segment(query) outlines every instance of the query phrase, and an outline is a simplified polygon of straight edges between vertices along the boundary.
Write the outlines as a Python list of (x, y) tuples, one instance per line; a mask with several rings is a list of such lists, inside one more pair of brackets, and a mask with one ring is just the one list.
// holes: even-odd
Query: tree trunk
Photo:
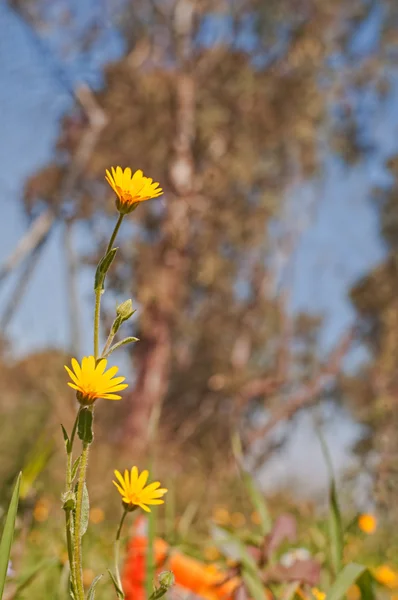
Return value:
[(136, 384), (131, 396), (131, 408), (126, 427), (126, 439), (130, 445), (132, 438), (134, 447), (143, 447), (148, 441), (148, 427), (149, 419), (154, 410), (160, 408), (166, 393), (170, 373), (173, 323), (175, 314), (182, 309), (184, 275), (188, 266), (186, 252), (189, 236), (188, 201), (194, 186), (194, 170), (192, 147), (195, 131), (195, 83), (189, 59), (193, 30), (194, 6), (187, 0), (176, 1), (173, 23), (175, 34), (177, 59), (180, 66), (175, 79), (175, 129), (174, 152), (170, 159), (169, 170), (169, 188), (166, 198), (167, 214), (163, 223), (162, 234), (163, 240), (160, 245), (155, 270), (151, 275), (156, 283), (154, 296), (146, 305), (141, 315), (141, 323), (139, 348), (134, 349), (134, 365), (137, 375)]

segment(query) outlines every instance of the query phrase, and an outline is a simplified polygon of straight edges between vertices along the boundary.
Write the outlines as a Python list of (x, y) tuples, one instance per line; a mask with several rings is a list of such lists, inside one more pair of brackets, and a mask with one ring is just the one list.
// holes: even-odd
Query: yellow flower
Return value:
[(235, 528), (239, 528), (245, 525), (246, 520), (244, 515), (242, 513), (238, 512), (234, 512), (231, 516), (231, 525)]
[(390, 566), (386, 565), (381, 565), (375, 569), (373, 574), (376, 580), (380, 583), (391, 589), (398, 588), (398, 573), (391, 568)]
[(353, 584), (348, 588), (347, 593), (347, 600), (360, 600), (361, 596), (361, 591), (358, 585), (357, 584)]
[(361, 531), (362, 531), (367, 534), (372, 534), (376, 531), (377, 525), (377, 521), (374, 515), (370, 514), (363, 514), (359, 516), (358, 521), (358, 525)]
[(326, 594), (317, 588), (315, 587), (314, 586), (311, 590), (312, 594), (316, 600), (325, 600), (326, 596)]
[(205, 560), (210, 561), (215, 561), (220, 558), (220, 553), (218, 549), (214, 546), (209, 546), (205, 548), (203, 553)]
[(48, 519), (50, 507), (50, 504), (47, 499), (43, 498), (39, 500), (38, 500), (34, 508), (33, 512), (33, 516), (36, 521), (40, 522), (44, 522)]
[(123, 377), (114, 377), (118, 371), (118, 367), (115, 366), (106, 371), (107, 359), (101, 359), (97, 362), (93, 356), (82, 358), (81, 366), (75, 358), (71, 360), (73, 371), (66, 366), (65, 367), (73, 383), (68, 382), (69, 386), (77, 391), (76, 397), (80, 404), (87, 406), (92, 404), (96, 399), (101, 398), (112, 400), (117, 400), (122, 399), (120, 395), (115, 394), (115, 392), (125, 389), (128, 385), (121, 383), (126, 379)]
[(261, 515), (256, 511), (253, 511), (251, 514), (251, 519), (252, 523), (256, 525), (260, 525), (262, 521), (261, 519)]
[(219, 525), (226, 525), (230, 523), (230, 514), (228, 510), (224, 507), (217, 507), (213, 512), (213, 520)]
[(104, 512), (101, 508), (95, 507), (90, 510), (89, 518), (90, 520), (93, 524), (98, 524), (102, 522), (103, 521), (105, 516)]
[(131, 473), (126, 469), (123, 477), (119, 471), (115, 470), (114, 473), (119, 483), (113, 482), (120, 494), (125, 508), (130, 511), (135, 510), (138, 506), (147, 512), (152, 512), (148, 505), (154, 505), (163, 504), (164, 500), (160, 498), (168, 491), (164, 488), (160, 488), (160, 482), (154, 482), (146, 486), (149, 472), (145, 469), (140, 475), (137, 466), (132, 466)]
[(106, 169), (106, 180), (117, 195), (116, 206), (118, 210), (122, 214), (127, 214), (131, 212), (137, 207), (139, 203), (159, 196), (164, 192), (159, 186), (159, 183), (155, 182), (150, 178), (144, 176), (142, 170), (137, 170), (133, 175), (129, 166), (123, 171), (120, 166), (115, 168), (111, 166), (111, 172)]

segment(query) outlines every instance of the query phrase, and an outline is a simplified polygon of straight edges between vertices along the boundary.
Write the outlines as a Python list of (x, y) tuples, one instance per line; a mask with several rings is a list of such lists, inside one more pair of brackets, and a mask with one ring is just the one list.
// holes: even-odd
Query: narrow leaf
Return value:
[(59, 560), (51, 558), (53, 559), (44, 559), (30, 569), (23, 573), (21, 575), (16, 581), (17, 587), (15, 590), (14, 595), (15, 598), (19, 597), (19, 595), (27, 586), (31, 584), (40, 573), (51, 567), (59, 565)]
[(106, 275), (114, 259), (117, 252), (118, 248), (113, 248), (101, 259), (97, 267), (95, 275), (95, 279), (94, 288), (95, 290), (102, 289)]
[(343, 537), (343, 532), (341, 516), (338, 500), (336, 485), (334, 480), (332, 480), (330, 490), (329, 524), (330, 546), (332, 564), (335, 574), (339, 573), (341, 569), (344, 542)]
[(88, 527), (89, 519), (89, 498), (88, 491), (86, 485), (84, 483), (82, 501), (81, 525), (81, 538), (86, 532)]
[(318, 436), (329, 474), (330, 481), (329, 502), (329, 518), (328, 516), (330, 543), (331, 561), (335, 576), (339, 573), (341, 569), (344, 543), (344, 534), (338, 498), (336, 482), (334, 474), (332, 460), (325, 438), (321, 429), (315, 425), (315, 429)]
[(81, 460), (81, 456), (79, 456), (74, 462), (72, 467), (71, 476), (71, 481), (73, 481), (76, 476)]
[(62, 431), (65, 443), (65, 446), (68, 452), (68, 450), (70, 441), (67, 433), (65, 427), (61, 424)]
[(15, 523), (18, 506), (21, 477), (22, 473), (19, 473), (13, 492), (8, 511), (4, 527), (0, 544), (0, 599), (2, 598), (7, 575), (8, 566), (10, 557), (11, 547), (14, 535)]
[(252, 475), (244, 467), (243, 453), (241, 441), (238, 431), (232, 435), (231, 442), (232, 450), (241, 473), (244, 484), (251, 500), (253, 506), (258, 513), (260, 518), (260, 531), (262, 535), (266, 535), (272, 530), (272, 521), (265, 500), (256, 483)]
[(346, 565), (343, 569), (338, 575), (335, 581), (331, 587), (327, 595), (326, 600), (340, 600), (345, 597), (346, 593), (350, 586), (354, 584), (359, 577), (366, 571), (366, 567), (362, 565), (354, 563), (349, 563), (351, 564)]
[(123, 339), (112, 346), (111, 347), (107, 353), (106, 356), (107, 357), (113, 352), (123, 346), (131, 343), (139, 341), (139, 339), (131, 336)]
[(260, 576), (258, 572), (254, 572), (243, 567), (242, 574), (242, 578), (245, 583), (249, 593), (250, 597), (254, 600), (265, 600), (266, 598), (264, 586)]
[(103, 574), (99, 574), (101, 575), (96, 576), (92, 582), (88, 591), (87, 600), (94, 600), (95, 596), (95, 590), (96, 586), (101, 578), (103, 577)]
[(269, 513), (266, 503), (262, 494), (259, 490), (252, 476), (248, 472), (243, 470), (242, 475), (244, 483), (250, 497), (252, 503), (260, 518), (260, 530), (262, 535), (267, 535), (271, 531), (272, 527), (272, 520)]
[(80, 411), (78, 419), (78, 435), (81, 441), (86, 444), (91, 444), (93, 440), (93, 431), (92, 427), (93, 423), (93, 414), (91, 410), (85, 408)]
[(115, 588), (115, 590), (119, 599), (123, 600), (125, 598), (124, 593), (119, 586), (117, 581), (114, 575), (110, 569), (108, 569), (108, 572)]

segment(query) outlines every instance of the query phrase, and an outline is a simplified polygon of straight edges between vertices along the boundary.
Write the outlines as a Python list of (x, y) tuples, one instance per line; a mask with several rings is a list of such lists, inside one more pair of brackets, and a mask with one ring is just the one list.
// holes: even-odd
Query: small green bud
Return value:
[(162, 571), (158, 576), (158, 580), (159, 584), (162, 588), (166, 588), (168, 589), (173, 586), (175, 582), (175, 578), (173, 573), (170, 571)]
[(131, 299), (128, 299), (117, 306), (116, 311), (117, 315), (124, 321), (128, 320), (134, 313), (133, 304)]
[(69, 492), (63, 493), (61, 499), (63, 504), (62, 507), (65, 510), (74, 510), (76, 503), (76, 499), (75, 494), (71, 491), (67, 491)]
[(112, 336), (116, 335), (122, 323), (126, 321), (136, 312), (133, 308), (132, 300), (130, 299), (125, 301), (116, 307), (116, 313), (117, 315), (112, 325), (111, 332)]

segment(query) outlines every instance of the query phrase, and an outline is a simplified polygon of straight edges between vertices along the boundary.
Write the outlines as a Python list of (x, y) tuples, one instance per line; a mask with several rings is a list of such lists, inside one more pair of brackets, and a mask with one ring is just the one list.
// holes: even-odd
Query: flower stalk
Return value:
[[(63, 495), (63, 507), (65, 511), (67, 548), (70, 567), (70, 594), (73, 600), (85, 600), (83, 577), (82, 539), (86, 529), (88, 517), (88, 500), (86, 482), (90, 446), (93, 440), (93, 421), (95, 401), (100, 398), (118, 401), (122, 397), (116, 393), (126, 388), (125, 377), (115, 377), (119, 367), (112, 367), (106, 370), (107, 362), (106, 358), (111, 352), (125, 344), (136, 341), (136, 338), (126, 338), (112, 346), (115, 336), (121, 325), (133, 315), (132, 301), (128, 300), (119, 305), (116, 310), (116, 317), (102, 352), (99, 351), (101, 300), (106, 276), (118, 249), (113, 247), (125, 215), (136, 209), (140, 202), (159, 196), (162, 192), (159, 184), (144, 176), (142, 171), (136, 171), (133, 175), (130, 168), (123, 170), (118, 167), (107, 172), (106, 179), (116, 193), (116, 205), (119, 215), (105, 252), (96, 269), (94, 286), (95, 298), (93, 325), (93, 356), (84, 357), (80, 363), (73, 357), (71, 361), (71, 368), (65, 367), (71, 379), (67, 384), (76, 391), (76, 397), (80, 405), (70, 438), (63, 427), (67, 455), (65, 483), (65, 491)], [(115, 556), (116, 586), (119, 599), (124, 597), (119, 569), (120, 539), (122, 529), (127, 513), (140, 507), (149, 512), (148, 504), (162, 504), (161, 496), (168, 490), (159, 489), (160, 482), (145, 486), (149, 472), (144, 472), (139, 476), (135, 466), (131, 473), (132, 481), (123, 480), (126, 484), (125, 489), (116, 484), (124, 497), (124, 509), (115, 539)], [(73, 463), (73, 448), (76, 431), (82, 443), (81, 455)], [(100, 575), (93, 582), (89, 592), (89, 598), (93, 597), (93, 591)], [(75, 488), (73, 483), (77, 474), (77, 483)]]

